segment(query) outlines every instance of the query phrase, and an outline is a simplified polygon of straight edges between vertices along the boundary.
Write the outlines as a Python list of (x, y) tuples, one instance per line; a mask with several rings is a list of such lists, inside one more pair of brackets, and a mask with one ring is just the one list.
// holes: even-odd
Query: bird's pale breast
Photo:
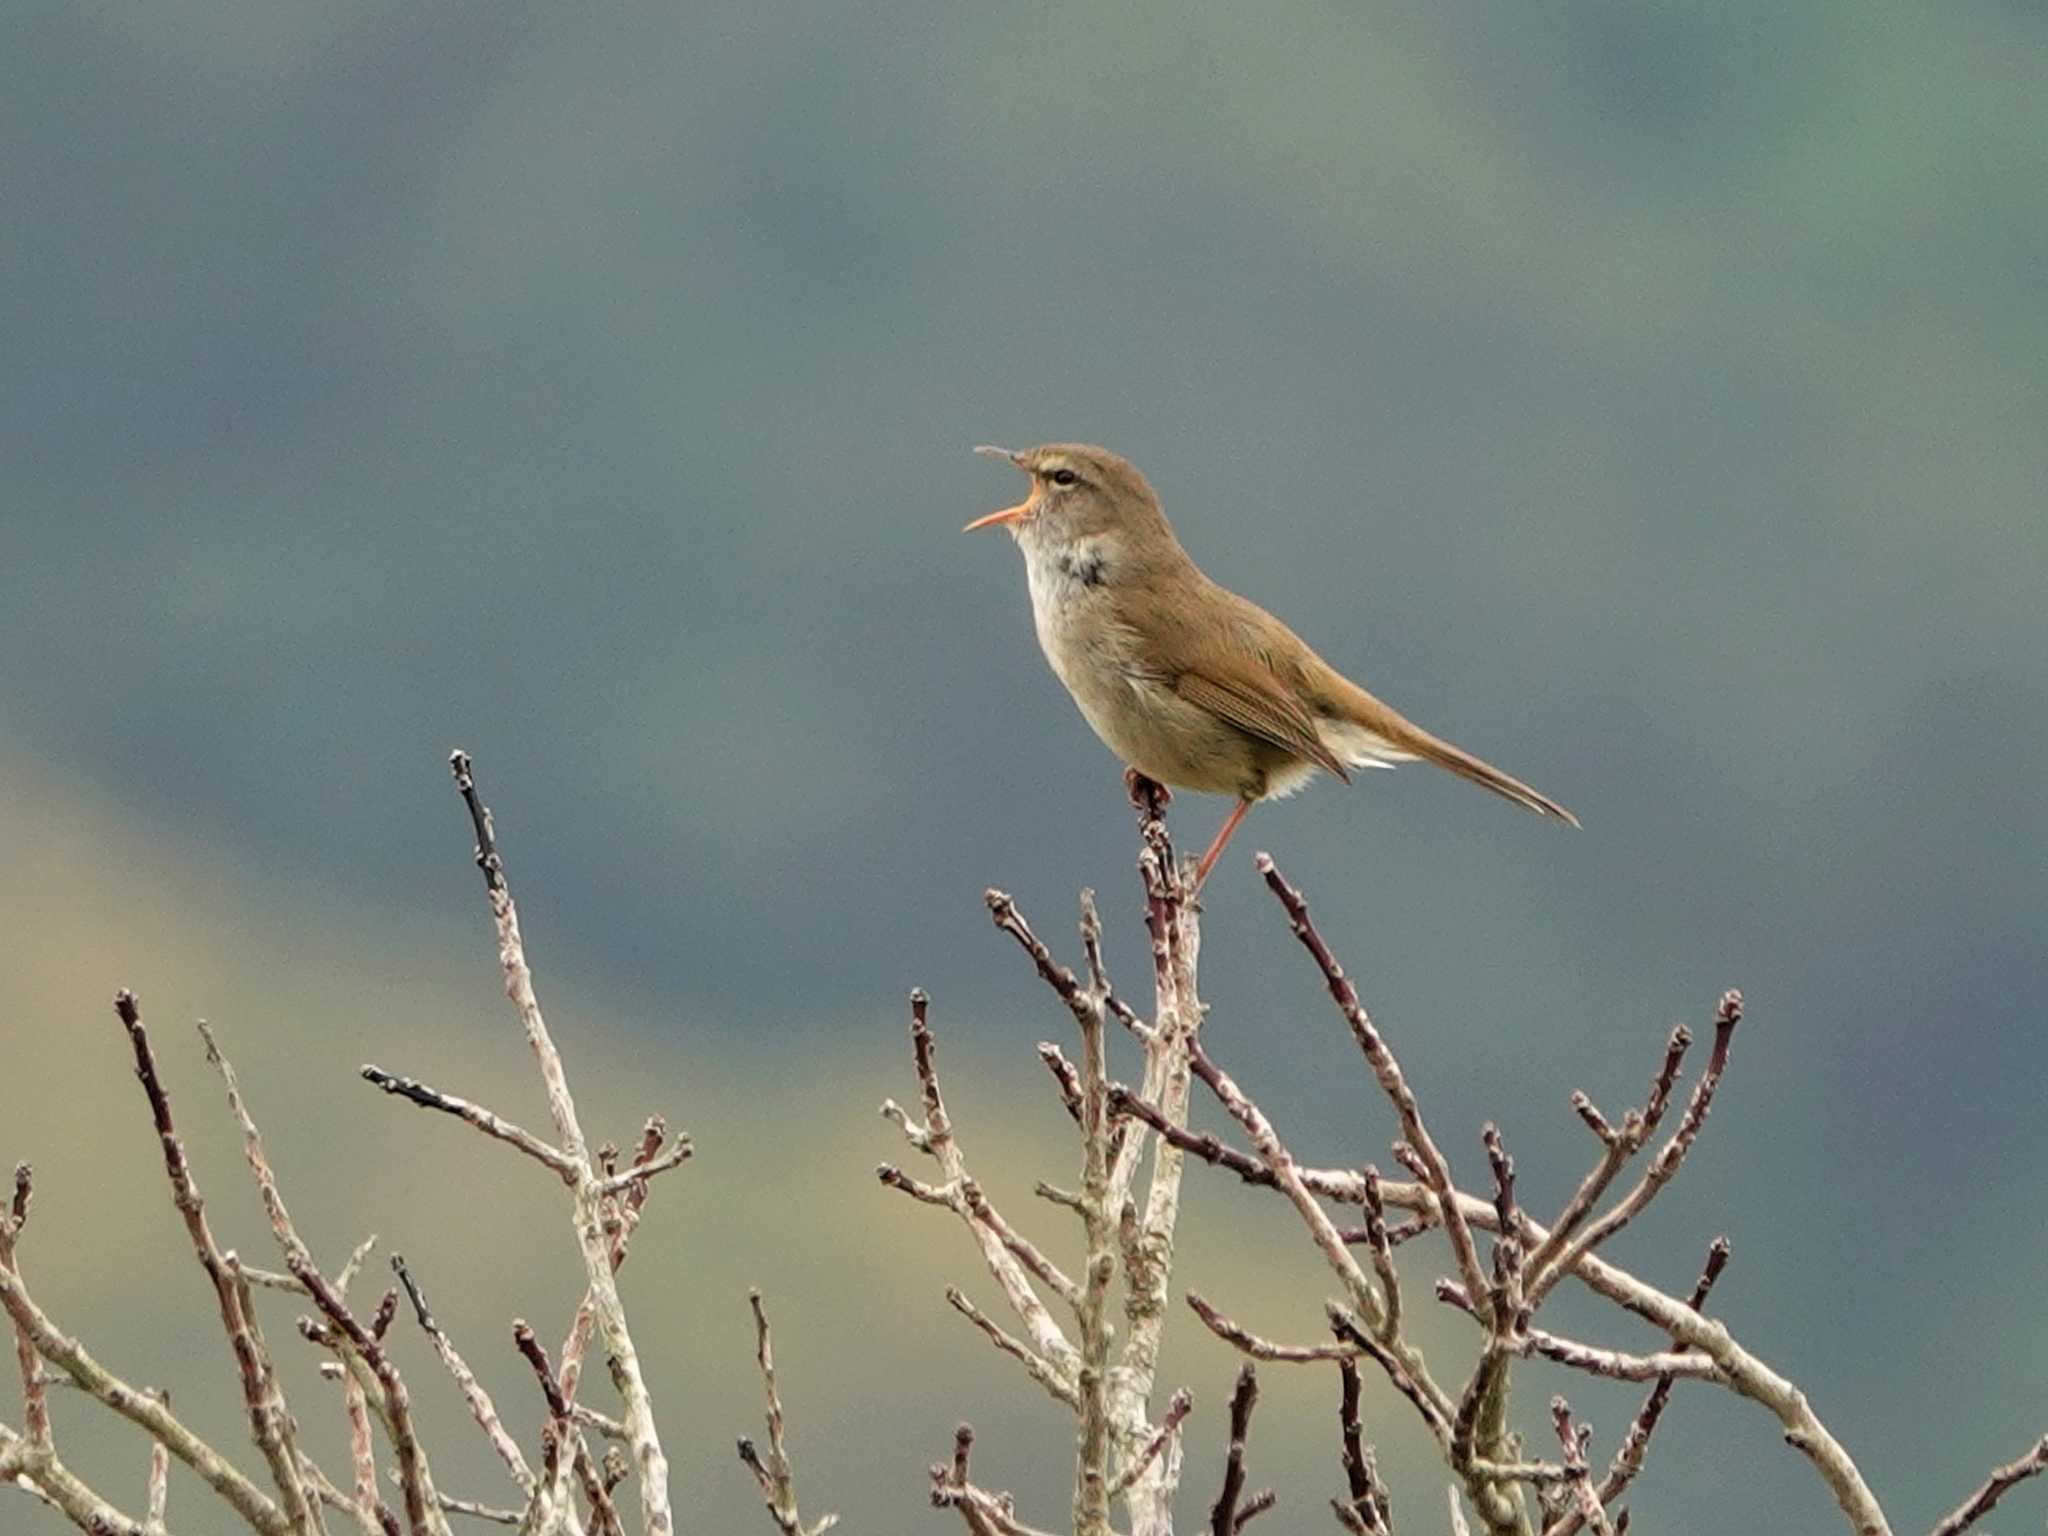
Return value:
[(1144, 667), (1138, 635), (1117, 616), (1114, 550), (1085, 540), (1052, 549), (1027, 541), (1025, 551), (1036, 633), (1047, 660), (1096, 734), (1124, 763), (1170, 786), (1210, 793), (1253, 796), (1292, 791), (1308, 774), (1280, 786), (1286, 764), (1266, 762), (1258, 743), (1181, 696)]

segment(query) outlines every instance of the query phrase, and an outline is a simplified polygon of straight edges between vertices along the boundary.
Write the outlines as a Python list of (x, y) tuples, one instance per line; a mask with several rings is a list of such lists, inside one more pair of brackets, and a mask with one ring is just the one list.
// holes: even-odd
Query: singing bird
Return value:
[(1275, 616), (1207, 578), (1181, 546), (1152, 487), (1134, 465), (1102, 447), (1058, 442), (1019, 452), (984, 446), (975, 451), (1006, 460), (1031, 478), (1026, 500), (976, 519), (964, 531), (1003, 526), (1024, 553), (1037, 635), (1049, 663), (1097, 735), (1130, 769), (1171, 787), (1235, 796), (1237, 801), (1198, 866), (1197, 884), (1206, 877), (1253, 803), (1295, 793), (1321, 768), (1348, 782), (1348, 769), (1428, 760), (1533, 812), (1578, 826), (1572, 813), (1534, 788), (1421, 728), (1339, 673)]

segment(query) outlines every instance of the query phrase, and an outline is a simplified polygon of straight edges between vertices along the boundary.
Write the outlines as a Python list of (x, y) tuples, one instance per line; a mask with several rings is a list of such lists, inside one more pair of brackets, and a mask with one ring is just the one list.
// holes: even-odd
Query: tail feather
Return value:
[(1421, 757), (1532, 812), (1559, 820), (1575, 828), (1581, 825), (1572, 812), (1524, 782), (1451, 744), (1420, 729), (1412, 727), (1413, 735), (1401, 743)]
[(1316, 657), (1309, 681), (1318, 694), (1318, 710), (1335, 728), (1340, 754), (1356, 764), (1366, 757), (1379, 758), (1383, 763), (1416, 758), (1427, 760), (1532, 812), (1578, 827), (1580, 822), (1569, 810), (1525, 783), (1417, 725)]

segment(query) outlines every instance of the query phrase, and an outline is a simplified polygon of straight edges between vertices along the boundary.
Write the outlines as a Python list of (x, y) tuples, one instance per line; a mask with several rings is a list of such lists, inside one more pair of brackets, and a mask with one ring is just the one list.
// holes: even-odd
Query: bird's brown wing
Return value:
[[(1234, 727), (1349, 781), (1347, 769), (1323, 741), (1301, 690), (1304, 679), (1289, 672), (1285, 658), (1301, 644), (1275, 618), (1248, 601), (1211, 584), (1217, 603), (1151, 612), (1139, 628), (1147, 637), (1152, 661), (1165, 681), (1184, 699)], [(1189, 620), (1189, 611), (1226, 616), (1222, 626), (1198, 634)]]
[(1150, 631), (1160, 660), (1180, 695), (1250, 734), (1270, 742), (1349, 781), (1350, 777), (1316, 728), (1318, 715), (1352, 723), (1390, 747), (1389, 757), (1421, 757), (1534, 812), (1578, 826), (1571, 812), (1525, 783), (1422, 728), (1332, 668), (1278, 619), (1248, 600), (1210, 582), (1216, 603), (1201, 606), (1209, 615), (1224, 614), (1223, 626), (1197, 639), (1182, 612), (1156, 617)]
[(1290, 696), (1273, 691), (1277, 686), (1259, 678), (1190, 671), (1182, 673), (1173, 686), (1180, 696), (1248, 734), (1259, 737), (1348, 781), (1350, 777), (1343, 764), (1323, 744), (1308, 713)]

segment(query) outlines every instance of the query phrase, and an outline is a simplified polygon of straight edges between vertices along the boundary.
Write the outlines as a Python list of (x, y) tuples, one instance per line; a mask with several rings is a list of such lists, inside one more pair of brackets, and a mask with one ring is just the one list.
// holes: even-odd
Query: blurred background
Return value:
[[(1402, 709), (1564, 800), (1586, 823), (1568, 834), (1420, 767), (1260, 809), (1209, 889), (1204, 967), (1213, 1047), (1314, 1161), (1384, 1161), (1393, 1121), (1249, 863), (1265, 847), (1308, 893), (1464, 1169), (1497, 1118), (1538, 1211), (1561, 1203), (1590, 1154), (1566, 1097), (1638, 1101), (1672, 1019), (1704, 1024), (1723, 985), (1749, 994), (1732, 1076), (1685, 1176), (1616, 1254), (1682, 1291), (1715, 1232), (1735, 1245), (1715, 1308), (1808, 1392), (1905, 1528), (1925, 1524), (2047, 1424), (2040, 1024), (2048, 885), (2048, 376), (2047, 14), (2036, 4), (1363, 3), (1128, 7), (702, 3), (663, 7), (26, 3), (1, 58), (0, 709), (0, 1156), (38, 1165), (26, 1271), (61, 1323), (244, 1451), (230, 1362), (169, 1203), (109, 997), (139, 991), (223, 1241), (263, 1253), (268, 1239), (190, 1021), (211, 1019), (239, 1066), (302, 1225), (331, 1264), (371, 1230), (401, 1251), (528, 1441), (540, 1419), (506, 1329), (517, 1314), (556, 1340), (580, 1289), (559, 1189), (525, 1162), (357, 1082), (366, 1059), (546, 1122), (496, 967), (447, 749), (473, 751), (520, 897), (539, 983), (595, 1133), (625, 1140), (654, 1109), (696, 1134), (699, 1158), (658, 1190), (627, 1278), (690, 1530), (766, 1528), (731, 1438), (759, 1430), (745, 1287), (768, 1292), (804, 1503), (859, 1532), (936, 1528), (923, 1475), (963, 1416), (982, 1431), (976, 1470), (1042, 1525), (1065, 1517), (1071, 1423), (943, 1305), (947, 1281), (991, 1297), (958, 1224), (876, 1187), (871, 1165), (904, 1154), (876, 1103), (912, 1094), (902, 996), (928, 986), (961, 1135), (990, 1192), (1058, 1254), (1075, 1236), (1029, 1186), (1073, 1178), (1072, 1144), (1031, 1047), (1071, 1027), (981, 908), (998, 883), (1070, 954), (1075, 889), (1102, 890), (1115, 965), (1143, 992), (1134, 841), (1115, 765), (1044, 668), (1009, 542), (956, 531), (1018, 490), (970, 444), (1094, 439), (1146, 468), (1195, 556)], [(1830, 1499), (1758, 1408), (1682, 1388), (1637, 1499), (1695, 1533), (1838, 1528)], [(1272, 1335), (1314, 1335), (1328, 1276), (1280, 1205), (1195, 1170), (1179, 1278)], [(1281, 1529), (1322, 1529), (1337, 1470), (1333, 1380), (1269, 1369), (1250, 1475), (1282, 1489)], [(1192, 1388), (1187, 1511), (1214, 1497), (1233, 1356), (1186, 1320), (1161, 1383)], [(397, 1334), (450, 1491), (503, 1499), (489, 1453), (409, 1324)], [(1406, 1407), (1375, 1384), (1368, 1425), (1415, 1529), (1439, 1529), (1442, 1480)], [(60, 1444), (115, 1497), (140, 1501), (143, 1447), (66, 1394)], [(268, 1323), (315, 1445), (337, 1452), (339, 1419), (280, 1298)], [(1561, 1384), (1612, 1453), (1636, 1397), (1528, 1369), (1518, 1403), (1530, 1427)], [(1561, 1320), (1620, 1346), (1648, 1336), (1569, 1297)], [(222, 1529), (203, 1489), (179, 1472), (173, 1527)], [(1197, 848), (1227, 807), (1185, 795), (1174, 825)], [(7, 1529), (58, 1528), (15, 1497)], [(1468, 1330), (1424, 1317), (1447, 1360)]]

